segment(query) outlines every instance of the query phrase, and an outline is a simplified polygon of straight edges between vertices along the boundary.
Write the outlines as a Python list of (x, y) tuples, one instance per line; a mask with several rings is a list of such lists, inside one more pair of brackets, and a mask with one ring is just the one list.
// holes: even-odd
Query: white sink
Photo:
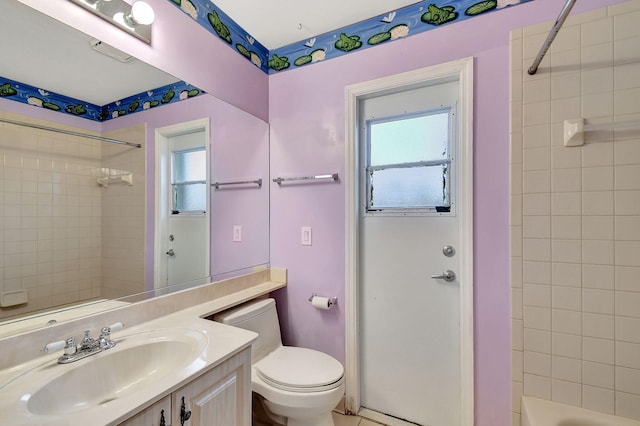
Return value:
[(207, 336), (200, 331), (188, 329), (169, 329), (148, 331), (123, 337), (116, 347), (70, 364), (62, 365), (52, 365), (45, 368), (65, 370), (62, 374), (52, 378), (29, 396), (26, 406), (29, 412), (36, 415), (60, 415), (89, 409), (119, 399), (150, 385), (172, 372), (186, 367), (201, 356), (208, 342)]

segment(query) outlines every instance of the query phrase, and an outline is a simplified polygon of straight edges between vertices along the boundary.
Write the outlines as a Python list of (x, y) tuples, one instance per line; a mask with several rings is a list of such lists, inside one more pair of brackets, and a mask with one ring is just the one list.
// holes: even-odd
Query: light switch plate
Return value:
[(239, 225), (234, 225), (233, 228), (233, 241), (236, 242), (241, 242), (242, 240), (242, 227)]
[(301, 230), (301, 245), (307, 246), (311, 246), (312, 244), (312, 228), (310, 227), (302, 227)]

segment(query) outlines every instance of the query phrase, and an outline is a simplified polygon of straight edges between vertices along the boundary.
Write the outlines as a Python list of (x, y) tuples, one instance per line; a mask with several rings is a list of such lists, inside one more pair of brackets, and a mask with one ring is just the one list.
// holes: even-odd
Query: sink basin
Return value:
[(27, 410), (33, 414), (41, 415), (64, 414), (89, 409), (124, 397), (165, 377), (175, 371), (183, 369), (199, 358), (207, 344), (207, 338), (205, 334), (198, 331), (187, 329), (172, 330), (168, 332), (164, 330), (156, 330), (127, 336), (122, 339), (117, 339), (118, 345), (114, 348), (71, 364), (50, 366), (51, 369), (59, 368), (67, 370), (46, 383), (31, 395), (27, 402)]

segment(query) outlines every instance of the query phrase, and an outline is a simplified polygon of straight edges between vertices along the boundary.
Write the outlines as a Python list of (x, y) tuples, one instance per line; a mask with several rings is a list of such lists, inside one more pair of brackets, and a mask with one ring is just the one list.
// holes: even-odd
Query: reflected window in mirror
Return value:
[(202, 148), (191, 149), (182, 151), (173, 151), (172, 156), (171, 168), (173, 201), (172, 204), (172, 214), (179, 214), (183, 213), (194, 214), (204, 214), (206, 211), (206, 151), (203, 146)]

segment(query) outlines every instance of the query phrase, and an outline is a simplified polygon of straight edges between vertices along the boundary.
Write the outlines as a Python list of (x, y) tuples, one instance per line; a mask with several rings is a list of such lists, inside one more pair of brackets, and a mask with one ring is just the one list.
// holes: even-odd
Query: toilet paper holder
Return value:
[[(338, 299), (337, 297), (330, 297), (328, 301), (329, 308), (330, 307), (334, 305), (337, 305)], [(318, 297), (318, 294), (316, 293), (312, 293), (312, 294), (307, 301), (312, 302), (314, 297)]]

